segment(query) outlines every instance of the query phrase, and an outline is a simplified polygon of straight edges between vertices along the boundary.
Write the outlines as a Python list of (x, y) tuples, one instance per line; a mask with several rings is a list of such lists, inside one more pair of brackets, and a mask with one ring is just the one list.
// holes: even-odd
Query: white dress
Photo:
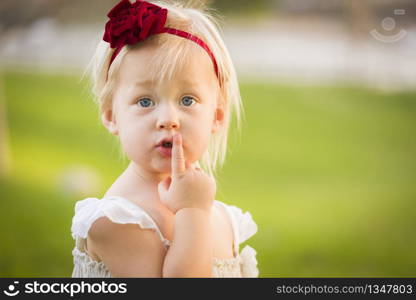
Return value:
[[(74, 265), (72, 277), (82, 278), (91, 277), (112, 277), (112, 276), (102, 261), (97, 261), (91, 258), (86, 251), (85, 244), (88, 232), (91, 226), (95, 220), (103, 216), (108, 217), (112, 222), (124, 224), (129, 223), (137, 224), (142, 228), (148, 228), (152, 229), (157, 233), (165, 247), (169, 248), (169, 240), (165, 238), (152, 218), (139, 206), (125, 198), (117, 196), (111, 196), (100, 199), (96, 198), (88, 198), (76, 202), (75, 207), (75, 214), (73, 217), (71, 230), (72, 236), (75, 241), (75, 246), (72, 251)], [(257, 226), (249, 212), (243, 213), (241, 209), (235, 206), (226, 204), (218, 200), (214, 200), (214, 205), (223, 206), (231, 221), (234, 235), (234, 257), (223, 259), (213, 257), (212, 266), (212, 277), (258, 277), (259, 272), (257, 267), (256, 252), (253, 248), (247, 245), (239, 252), (239, 245), (257, 232)]]

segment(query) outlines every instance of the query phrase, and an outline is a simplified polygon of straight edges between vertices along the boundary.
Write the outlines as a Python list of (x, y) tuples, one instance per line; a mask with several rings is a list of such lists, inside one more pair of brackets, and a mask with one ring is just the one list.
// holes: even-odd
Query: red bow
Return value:
[(151, 3), (139, 0), (132, 4), (129, 0), (121, 0), (107, 15), (110, 19), (106, 24), (103, 40), (110, 43), (111, 48), (115, 48), (122, 47), (127, 44), (134, 44), (145, 39), (152, 34), (162, 33), (167, 17), (167, 10)]

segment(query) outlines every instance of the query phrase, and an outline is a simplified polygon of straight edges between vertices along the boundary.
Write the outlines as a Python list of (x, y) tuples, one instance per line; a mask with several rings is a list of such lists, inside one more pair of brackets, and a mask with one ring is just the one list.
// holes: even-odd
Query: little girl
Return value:
[(258, 277), (256, 251), (248, 245), (240, 252), (239, 245), (257, 232), (257, 226), (249, 212), (243, 213), (240, 208), (215, 200), (216, 188), (214, 174), (218, 164), (223, 164), (226, 152), (228, 131), (232, 114), (235, 113), (239, 125), (241, 101), (235, 69), (212, 16), (204, 9), (191, 8), (174, 2), (155, 2), (121, 0), (109, 13), (103, 37), (89, 66), (93, 81), (93, 92), (99, 108), (102, 122), (111, 134), (118, 136), (122, 150), (131, 162), (101, 199), (87, 198), (76, 203), (71, 231), (76, 244), (72, 252), (74, 259), (73, 277)]

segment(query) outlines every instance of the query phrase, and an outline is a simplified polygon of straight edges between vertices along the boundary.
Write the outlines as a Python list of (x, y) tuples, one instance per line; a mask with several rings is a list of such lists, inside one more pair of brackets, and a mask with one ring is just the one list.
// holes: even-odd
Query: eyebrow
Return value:
[(147, 79), (149, 80), (141, 81), (137, 81), (135, 82), (135, 86), (139, 86), (148, 85), (149, 83), (153, 83), (153, 80)]
[[(154, 81), (150, 79), (142, 81), (137, 81), (133, 84), (136, 86), (145, 86), (154, 83)], [(185, 81), (178, 81), (177, 84), (183, 84), (185, 86), (190, 87), (194, 87), (198, 86), (198, 84), (197, 82)]]

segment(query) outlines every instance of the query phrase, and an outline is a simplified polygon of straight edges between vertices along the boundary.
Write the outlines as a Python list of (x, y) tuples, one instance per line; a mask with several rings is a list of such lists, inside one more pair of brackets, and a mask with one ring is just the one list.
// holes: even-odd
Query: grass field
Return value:
[[(225, 166), (219, 174), (217, 199), (249, 211), (258, 225), (258, 233), (241, 246), (248, 244), (256, 249), (261, 277), (391, 277), (416, 275), (416, 186), (416, 92), (383, 92), (352, 86), (319, 87), (242, 82), (241, 86), (246, 115), (241, 136), (231, 132), (230, 149)], [(79, 77), (66, 75), (47, 75), (18, 72), (6, 72), (4, 79), (12, 160), (11, 174), (0, 182), (1, 199), (0, 206), (1, 244), (0, 249), (0, 277), (70, 277), (72, 270), (71, 251), (74, 245), (70, 233), (71, 220), (75, 202), (87, 196), (100, 197), (128, 163), (120, 159), (116, 142), (100, 125), (96, 109)], [(62, 177), (71, 167), (78, 165), (86, 166), (95, 173), (99, 181), (97, 189), (88, 194), (63, 191)]]

